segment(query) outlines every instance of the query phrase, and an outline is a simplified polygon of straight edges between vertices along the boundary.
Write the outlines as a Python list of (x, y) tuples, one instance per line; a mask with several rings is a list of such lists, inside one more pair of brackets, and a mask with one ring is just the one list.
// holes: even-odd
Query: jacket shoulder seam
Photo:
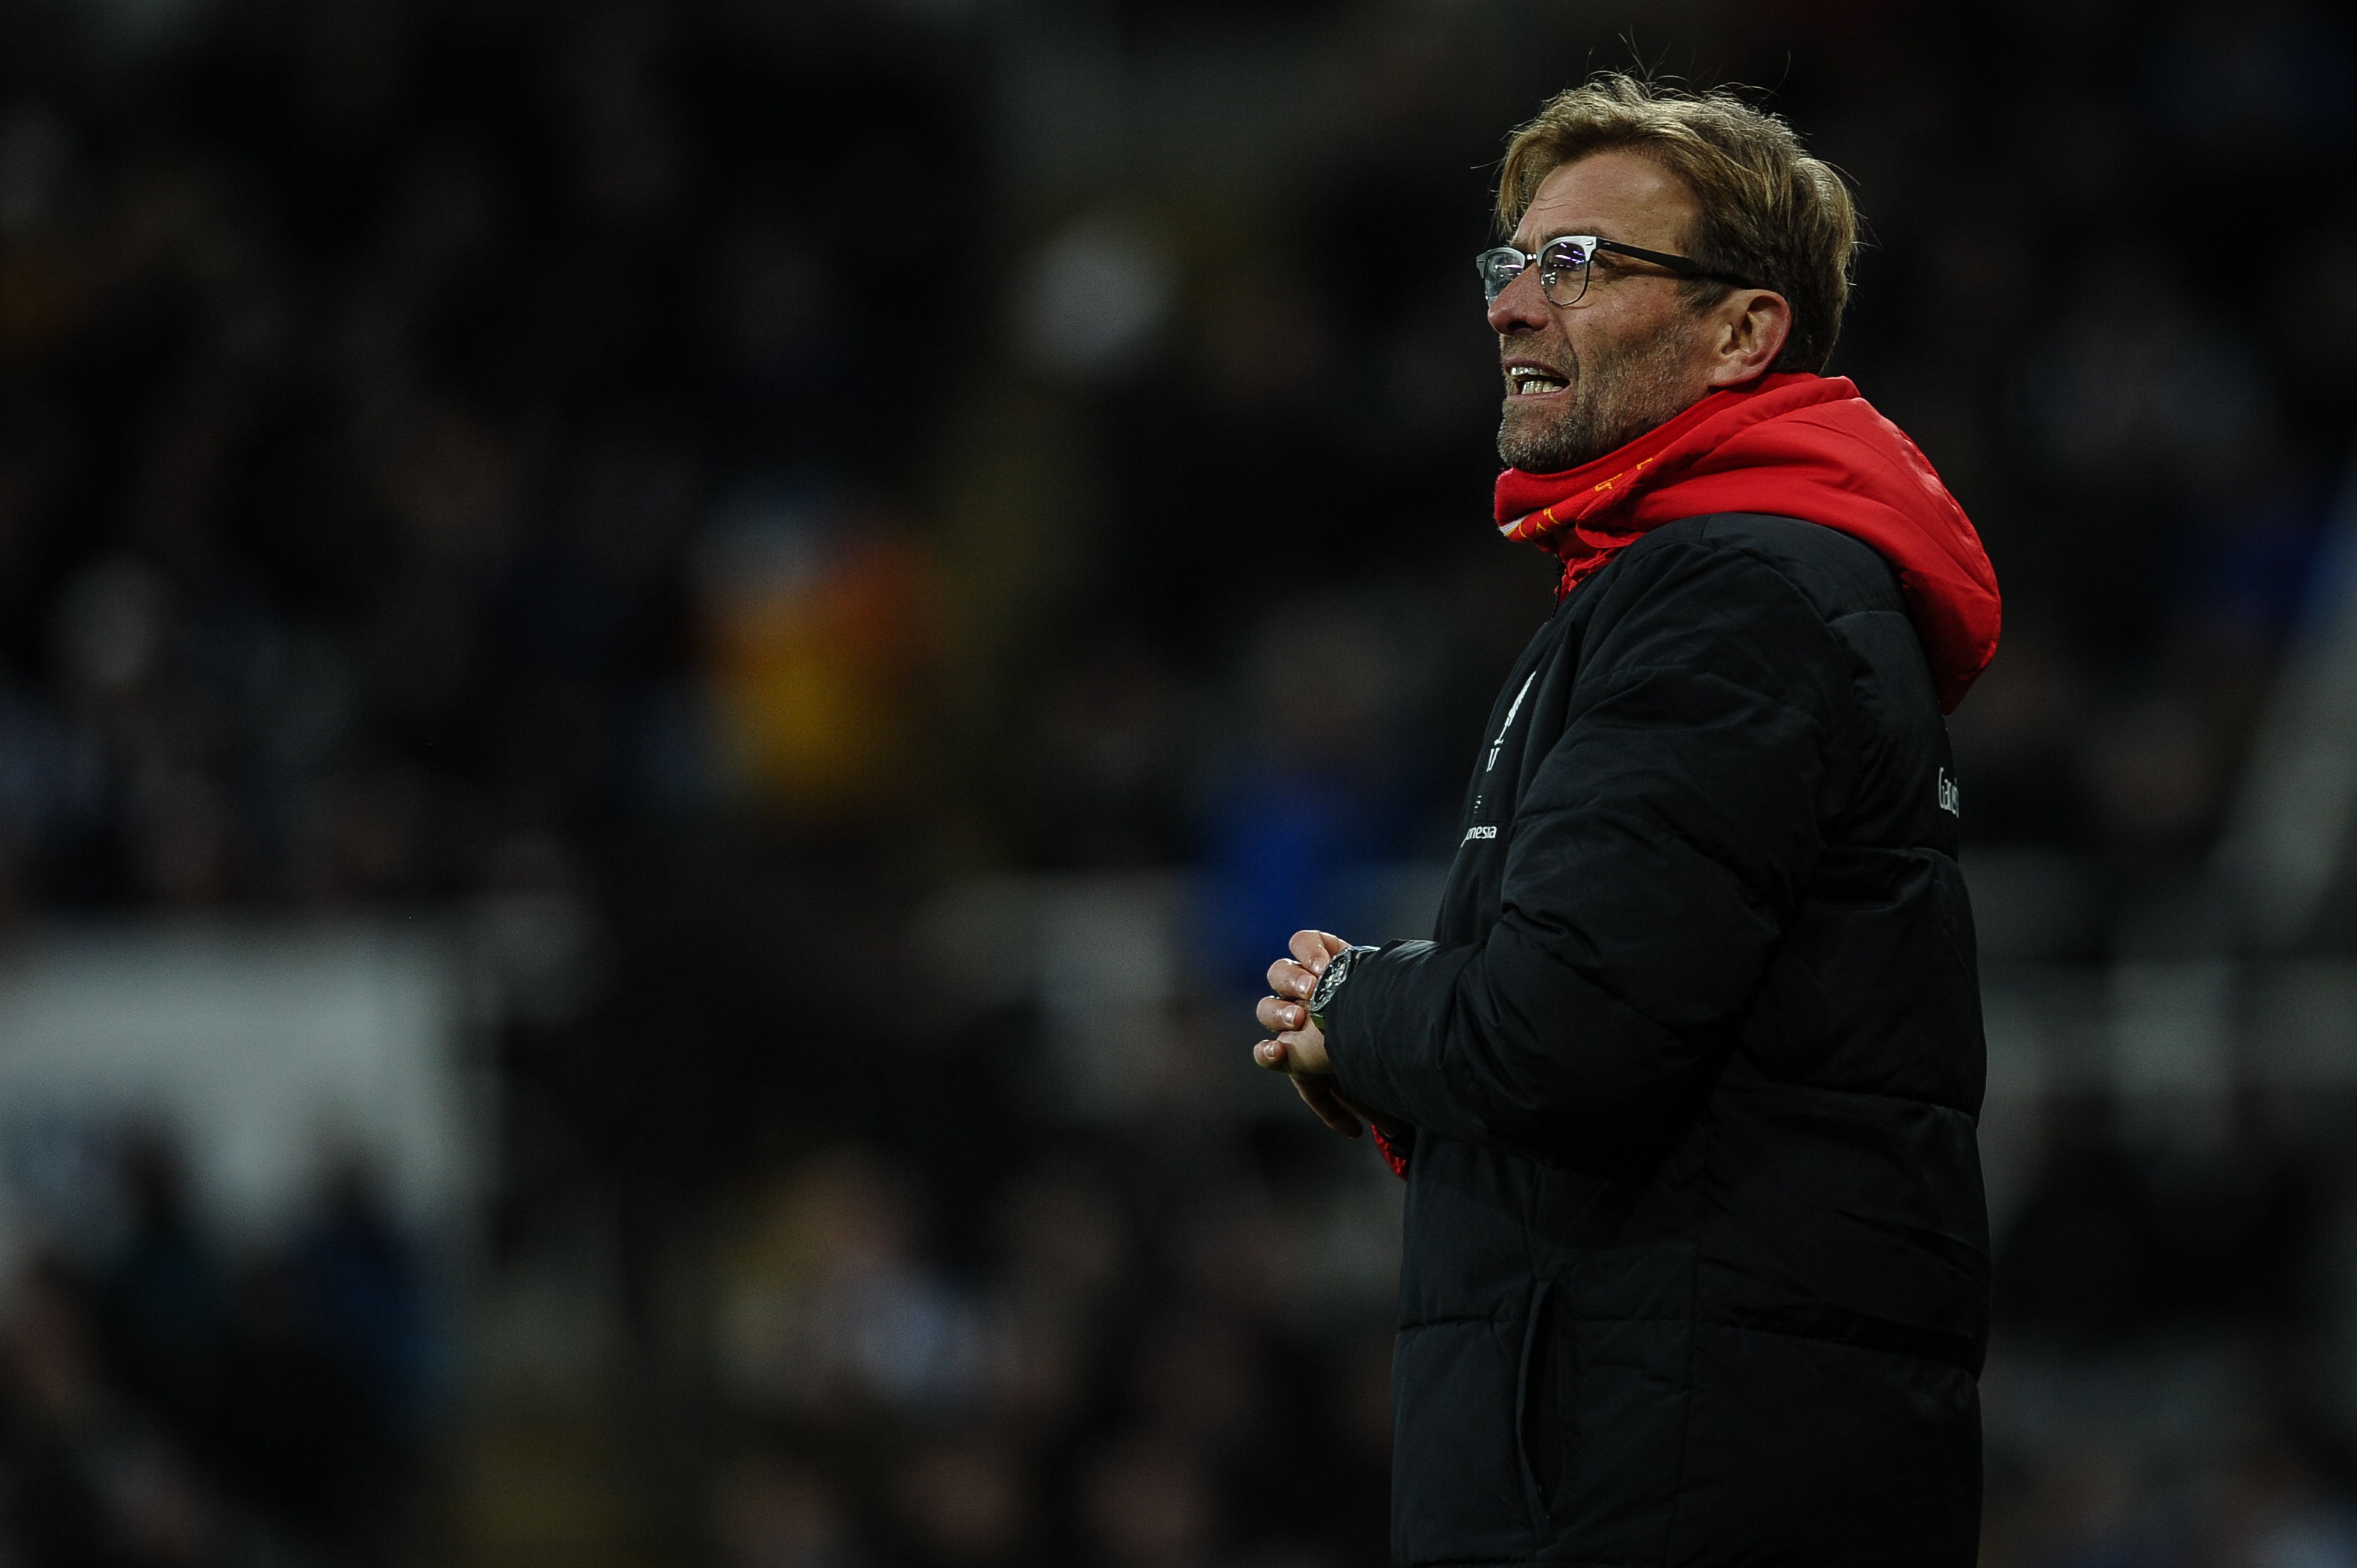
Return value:
[[(1906, 615), (1903, 600), (1897, 598), (1897, 571), (1885, 556), (1865, 541), (1824, 524), (1769, 513), (1711, 513), (1676, 521), (1651, 530), (1625, 549), (1624, 555), (1636, 560), (1649, 553), (1677, 549), (1693, 549), (1743, 555), (1756, 562), (1787, 582), (1819, 616), (1828, 623), (1861, 610), (1887, 610)], [(1885, 574), (1881, 583), (1894, 595), (1894, 602), (1886, 606), (1861, 606), (1858, 610), (1828, 610), (1796, 577), (1793, 568), (1803, 564), (1744, 540), (1712, 533), (1706, 526), (1725, 517), (1774, 521), (1816, 535), (1827, 535), (1865, 553)]]
[[(1761, 551), (1736, 542), (1696, 537), (1674, 538), (1660, 547), (1663, 552), (1673, 549), (1725, 556), (1739, 556), (1762, 569), (1799, 603), (1822, 637), (1827, 650), (1843, 666), (1843, 678), (1834, 683), (1837, 710), (1820, 714), (1797, 705), (1774, 693), (1760, 693), (1787, 711), (1799, 714), (1818, 726), (1821, 739), (1831, 747), (1870, 723), (1856, 678), (1862, 658), (1835, 628), (1837, 617), (1828, 610), (1781, 562)], [(1663, 532), (1657, 529), (1622, 553), (1624, 561)], [(1649, 664), (1632, 670), (1631, 673), (1676, 667)], [(1592, 638), (1601, 628), (1592, 619), (1587, 636)], [(1822, 527), (1801, 520), (1786, 520), (1801, 527)], [(1615, 670), (1607, 679), (1617, 683), (1622, 673)], [(1838, 810), (1828, 812), (1827, 821), (1839, 814)]]

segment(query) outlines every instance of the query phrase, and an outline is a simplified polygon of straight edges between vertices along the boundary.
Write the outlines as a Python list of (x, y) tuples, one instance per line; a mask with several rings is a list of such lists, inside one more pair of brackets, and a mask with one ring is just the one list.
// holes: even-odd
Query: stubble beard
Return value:
[(1592, 347), (1585, 361), (1568, 342), (1553, 344), (1547, 358), (1568, 377), (1566, 390), (1546, 404), (1505, 403), (1498, 434), (1498, 454), (1506, 466), (1539, 475), (1577, 468), (1613, 451), (1683, 412), (1697, 400), (1685, 368), (1687, 345), (1676, 331), (1649, 335), (1632, 346)]

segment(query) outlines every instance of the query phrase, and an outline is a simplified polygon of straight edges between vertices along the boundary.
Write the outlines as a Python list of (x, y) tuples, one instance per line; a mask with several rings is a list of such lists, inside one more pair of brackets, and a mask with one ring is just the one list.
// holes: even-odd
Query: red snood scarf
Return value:
[(1566, 595), (1643, 533), (1668, 521), (1711, 513), (1770, 513), (1829, 526), (1870, 544), (1892, 564), (1930, 662), (1943, 712), (1952, 712), (1996, 650), (2002, 615), (1996, 576), (1975, 531), (1919, 448), (1864, 400), (1847, 379), (1785, 372), (1710, 394), (1688, 410), (1603, 457), (1573, 470), (1543, 476), (1508, 468), (1496, 483), (1495, 514), (1503, 534), (1552, 551), (1566, 564), (1561, 590)]

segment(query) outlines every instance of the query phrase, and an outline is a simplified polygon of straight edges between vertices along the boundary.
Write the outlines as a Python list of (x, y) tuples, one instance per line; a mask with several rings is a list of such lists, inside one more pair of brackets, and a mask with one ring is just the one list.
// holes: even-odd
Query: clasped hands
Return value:
[(1329, 961), (1351, 944), (1330, 933), (1306, 929), (1296, 933), (1289, 943), (1291, 957), (1272, 963), (1267, 977), (1272, 993), (1258, 1003), (1255, 1018), (1273, 1036), (1255, 1046), (1253, 1059), (1265, 1069), (1286, 1073), (1303, 1101), (1329, 1127), (1355, 1140), (1363, 1134), (1362, 1118), (1391, 1133), (1392, 1125), (1343, 1099), (1335, 1086), (1322, 1033), (1310, 1019), (1308, 1004)]

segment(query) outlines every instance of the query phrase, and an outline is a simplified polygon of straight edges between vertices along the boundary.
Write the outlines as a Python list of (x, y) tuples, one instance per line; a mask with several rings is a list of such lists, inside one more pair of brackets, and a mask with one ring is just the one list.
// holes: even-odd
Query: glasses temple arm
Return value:
[(1708, 277), (1741, 287), (1754, 286), (1746, 280), (1706, 267), (1690, 258), (1645, 249), (1607, 240), (1600, 240), (1596, 247), (1600, 251), (1609, 251), (1663, 266), (1683, 276)]

